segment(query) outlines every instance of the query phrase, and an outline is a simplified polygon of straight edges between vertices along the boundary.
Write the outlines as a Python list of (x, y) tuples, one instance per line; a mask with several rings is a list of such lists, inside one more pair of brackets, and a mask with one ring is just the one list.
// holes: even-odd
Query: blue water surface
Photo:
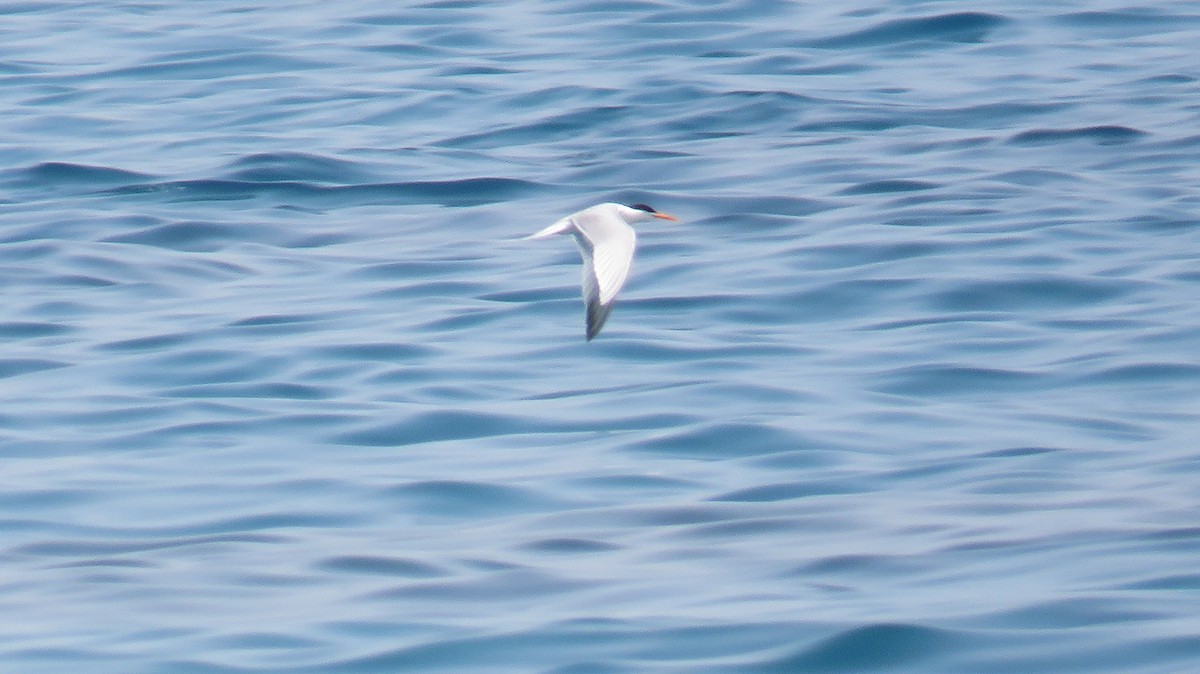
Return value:
[[(544, 674), (854, 672), (1168, 673), (1200, 671), (1200, 10), (1196, 2), (678, 2), (671, 0), (528, 2), (132, 2), (0, 3), (0, 671), (25, 673), (540, 672)], [(571, 211), (606, 200), (648, 202), (683, 222), (645, 224), (632, 277), (601, 336), (586, 343), (576, 253), (569, 240), (518, 241)]]

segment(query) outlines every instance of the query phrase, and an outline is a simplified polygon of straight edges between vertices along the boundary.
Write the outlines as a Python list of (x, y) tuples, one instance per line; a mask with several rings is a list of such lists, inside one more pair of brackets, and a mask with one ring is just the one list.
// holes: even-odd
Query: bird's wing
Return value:
[(599, 332), (611, 311), (614, 299), (625, 283), (631, 266), (636, 244), (636, 233), (630, 226), (616, 216), (600, 213), (577, 219), (574, 234), (583, 260), (582, 279), (582, 292), (587, 311), (587, 339), (591, 339)]
[(612, 302), (602, 303), (599, 283), (595, 269), (594, 248), (589, 240), (582, 236), (577, 234), (575, 238), (578, 245), (583, 262), (581, 278), (582, 294), (586, 309), (586, 337), (589, 341), (597, 335), (607, 319), (613, 306)]

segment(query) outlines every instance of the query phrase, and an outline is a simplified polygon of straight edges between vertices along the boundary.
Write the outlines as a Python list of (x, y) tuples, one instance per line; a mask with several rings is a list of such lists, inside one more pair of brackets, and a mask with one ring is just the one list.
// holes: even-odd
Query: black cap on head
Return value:
[(657, 213), (656, 209), (648, 205), (644, 204), (632, 204), (631, 208), (651, 213)]

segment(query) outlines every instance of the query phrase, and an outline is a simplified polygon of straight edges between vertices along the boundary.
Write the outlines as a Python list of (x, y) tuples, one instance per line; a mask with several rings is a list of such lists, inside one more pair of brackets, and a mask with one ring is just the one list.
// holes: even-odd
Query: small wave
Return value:
[(226, 201), (245, 200), (272, 194), (299, 196), (309, 196), (319, 194), (322, 188), (318, 185), (292, 182), (264, 183), (242, 180), (216, 179), (192, 179), (185, 180), (150, 182), (143, 182), (125, 185), (109, 190), (105, 194), (122, 197), (143, 195), (154, 196), (165, 196), (174, 201)]
[(117, 340), (100, 344), (97, 348), (104, 351), (125, 352), (156, 351), (162, 351), (191, 342), (197, 337), (193, 334), (181, 333), (172, 333)]
[(840, 482), (820, 481), (800, 481), (796, 482), (759, 485), (733, 491), (714, 497), (713, 501), (746, 502), (750, 503), (782, 501), (827, 495), (847, 494), (863, 491), (862, 487)]
[(999, 395), (1016, 391), (1031, 390), (1044, 385), (1046, 377), (1037, 373), (1010, 369), (992, 368), (952, 364), (918, 365), (894, 369), (880, 376), (880, 390), (893, 394), (918, 396), (987, 393)]
[(471, 65), (450, 66), (442, 68), (437, 71), (437, 75), (441, 77), (453, 77), (479, 75), (507, 75), (520, 73), (521, 71), (503, 67), (480, 64), (469, 64)]
[(1200, 573), (1188, 573), (1184, 574), (1165, 574), (1127, 584), (1119, 588), (1129, 590), (1143, 590), (1176, 592), (1177, 591), (1200, 591)]
[(214, 55), (207, 52), (188, 52), (156, 56), (153, 61), (136, 65), (116, 68), (94, 74), (98, 78), (130, 78), (144, 84), (156, 80), (180, 80), (191, 81), (218, 80), (231, 77), (305, 70), (326, 67), (324, 63), (297, 56), (285, 56), (268, 52), (240, 50), (236, 53)]
[(1061, 25), (1084, 30), (1093, 35), (1098, 33), (1108, 36), (1130, 37), (1148, 35), (1159, 35), (1165, 32), (1191, 30), (1195, 29), (1198, 17), (1194, 14), (1179, 14), (1169, 13), (1153, 8), (1131, 8), (1118, 10), (1086, 10), (1059, 15), (1053, 19)]
[(404, 421), (383, 423), (340, 435), (336, 440), (347, 444), (366, 446), (399, 446), (420, 443), (487, 437), (536, 431), (536, 425), (522, 418), (517, 417), (468, 411), (438, 410), (418, 414)]
[(938, 188), (938, 184), (924, 181), (914, 180), (890, 179), (865, 182), (843, 189), (837, 193), (844, 195), (855, 195), (878, 194), (919, 191), (930, 190)]
[(636, 474), (602, 474), (580, 478), (574, 482), (585, 488), (608, 492), (628, 493), (626, 492), (667, 492), (693, 489), (698, 486), (695, 482), (668, 476)]
[(209, 535), (173, 537), (158, 537), (117, 541), (110, 538), (95, 540), (61, 540), (34, 542), (17, 547), (16, 551), (24, 554), (54, 557), (80, 557), (94, 555), (108, 555), (133, 553), (184, 547), (231, 543), (273, 543), (285, 540), (282, 536), (263, 534), (230, 533)]
[(522, 549), (543, 553), (558, 554), (585, 554), (618, 550), (622, 546), (595, 540), (580, 538), (551, 538), (549, 539), (542, 539), (523, 544)]
[(438, 146), (458, 148), (491, 149), (531, 143), (544, 143), (557, 137), (576, 137), (593, 129), (613, 125), (629, 115), (630, 109), (626, 106), (609, 106), (591, 107), (560, 114), (524, 124), (503, 127), (475, 133), (460, 135), (437, 142)]
[(954, 650), (961, 637), (950, 631), (917, 625), (882, 623), (853, 628), (823, 640), (796, 653), (764, 664), (758, 671), (767, 672), (836, 672), (893, 670), (902, 667), (910, 667)]
[(898, 45), (917, 42), (950, 42), (971, 43), (982, 42), (988, 35), (1008, 21), (1005, 17), (994, 14), (975, 12), (959, 12), (926, 17), (900, 19), (884, 22), (866, 29), (832, 37), (809, 41), (806, 46), (830, 49), (847, 49)]
[(24, 169), (17, 174), (18, 182), (40, 185), (62, 185), (109, 186), (116, 184), (143, 182), (149, 177), (145, 174), (118, 168), (59, 162), (44, 162)]
[(415, 344), (387, 343), (356, 343), (332, 345), (315, 349), (315, 353), (324, 359), (342, 360), (360, 362), (386, 362), (393, 363), (414, 361), (421, 358), (427, 358), (439, 352), (435, 347)]
[(737, 513), (733, 507), (726, 504), (720, 505), (689, 505), (679, 506), (671, 505), (624, 509), (622, 515), (630, 521), (642, 526), (658, 527), (663, 526), (671, 527), (697, 525), (733, 521), (737, 519)]
[(1078, 628), (1108, 623), (1135, 623), (1149, 619), (1156, 615), (1154, 611), (1134, 606), (1132, 602), (1126, 602), (1108, 597), (1073, 597), (1024, 606), (991, 617), (991, 621), (997, 625), (1018, 626), (1024, 629), (1063, 629)]
[(335, 201), (342, 205), (401, 204), (435, 204), (450, 207), (467, 207), (507, 201), (541, 188), (540, 184), (518, 179), (498, 177), (465, 178), (465, 179), (343, 185), (329, 185), (293, 180), (268, 181), (237, 179), (200, 179), (130, 184), (113, 189), (107, 193), (118, 196), (163, 195), (174, 201), (225, 201), (248, 200), (271, 196), (290, 200), (311, 201)]
[[(461, 180), (423, 180), (408, 182), (394, 182), (364, 187), (370, 191), (378, 191), (418, 203), (430, 203), (448, 206), (476, 206), (504, 201), (535, 191), (541, 187), (540, 183), (514, 179), (510, 177), (467, 177)], [(347, 187), (348, 191), (355, 193), (355, 187)]]
[(232, 171), (228, 177), (233, 180), (263, 183), (286, 182), (321, 182), (345, 184), (362, 180), (368, 173), (359, 166), (352, 162), (319, 155), (296, 152), (271, 152), (252, 154), (238, 159), (231, 164)]
[(314, 400), (328, 399), (334, 397), (335, 391), (327, 387), (281, 382), (256, 382), (252, 383), (206, 384), (171, 388), (162, 391), (161, 395), (168, 397), (212, 399), (233, 398), (267, 399)]
[(823, 557), (801, 565), (788, 575), (796, 577), (811, 579), (815, 576), (826, 575), (844, 578), (848, 575), (867, 577), (877, 577), (913, 571), (921, 565), (909, 556), (900, 554), (863, 554), (842, 554)]
[(1130, 143), (1146, 137), (1147, 133), (1131, 127), (1116, 125), (1099, 125), (1086, 127), (1063, 129), (1035, 129), (1022, 132), (1009, 139), (1011, 143), (1036, 145), (1080, 141), (1089, 141), (1101, 145), (1116, 145)]
[(1077, 183), (1083, 180), (1080, 176), (1066, 172), (1039, 168), (1030, 168), (1006, 171), (993, 175), (992, 179), (1026, 187), (1035, 186), (1044, 186), (1056, 183)]
[(368, 555), (348, 555), (328, 558), (318, 564), (319, 568), (337, 572), (401, 577), (406, 578), (432, 578), (445, 575), (446, 571), (436, 566), (411, 559)]
[(411, 507), (415, 513), (427, 515), (477, 517), (492, 516), (560, 507), (562, 504), (530, 489), (484, 482), (453, 480), (429, 480), (402, 485), (387, 490), (387, 496), (400, 501)]
[(701, 426), (671, 433), (633, 444), (630, 449), (660, 454), (686, 455), (701, 458), (743, 457), (795, 450), (802, 444), (802, 440), (782, 430), (767, 425), (738, 422), (727, 422)]
[(266, 327), (312, 322), (320, 319), (319, 316), (312, 314), (264, 314), (234, 321), (228, 324), (231, 327)]
[[(804, 217), (831, 208), (831, 204), (814, 199), (799, 197), (772, 195), (762, 195), (753, 197), (721, 197), (706, 197), (706, 203), (716, 210), (727, 213), (772, 215), (790, 217)], [(681, 194), (680, 199), (685, 199)]]
[(53, 360), (37, 358), (2, 358), (0, 362), (0, 379), (11, 377), (47, 370), (68, 367), (69, 363)]
[(189, 222), (174, 222), (156, 225), (135, 231), (104, 238), (106, 242), (137, 244), (182, 251), (201, 252), (209, 252), (217, 250), (226, 244), (244, 239), (247, 233), (244, 227), (236, 227), (211, 222), (191, 221)]
[(1085, 382), (1100, 383), (1117, 383), (1125, 385), (1149, 384), (1156, 386), (1178, 383), (1192, 384), (1200, 380), (1200, 366), (1193, 363), (1175, 362), (1150, 362), (1119, 365), (1092, 374), (1084, 378)]
[(0, 338), (25, 339), (62, 335), (73, 330), (70, 326), (57, 323), (26, 321), (8, 321), (0, 323)]
[(941, 308), (956, 312), (1029, 310), (1034, 309), (1057, 309), (1093, 305), (1119, 298), (1131, 292), (1132, 288), (1129, 283), (1091, 278), (1077, 278), (1059, 275), (1045, 275), (1038, 277), (1018, 280), (1006, 279), (982, 281), (967, 283), (933, 294), (933, 301)]

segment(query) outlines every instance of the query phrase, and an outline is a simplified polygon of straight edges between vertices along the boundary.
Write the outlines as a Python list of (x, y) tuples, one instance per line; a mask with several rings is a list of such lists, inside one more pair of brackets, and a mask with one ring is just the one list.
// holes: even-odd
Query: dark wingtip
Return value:
[(597, 302), (587, 304), (586, 340), (590, 342), (600, 331), (612, 310), (613, 304), (611, 303), (604, 305)]

